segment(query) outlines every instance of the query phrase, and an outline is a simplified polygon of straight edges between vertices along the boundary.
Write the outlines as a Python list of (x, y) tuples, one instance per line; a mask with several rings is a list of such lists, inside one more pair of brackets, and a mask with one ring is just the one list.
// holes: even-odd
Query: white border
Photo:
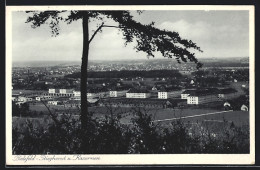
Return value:
[[(175, 6), (171, 5), (163, 6), (156, 5), (150, 6), (136, 6), (132, 5), (122, 6), (99, 6), (88, 5), (84, 6), (7, 6), (6, 9), (6, 88), (6, 155), (6, 165), (150, 165), (163, 164), (167, 165), (178, 164), (227, 164), (231, 165), (246, 164), (255, 164), (255, 64), (255, 38), (254, 40), (255, 30), (254, 24), (255, 22), (255, 16), (254, 14), (255, 10), (254, 6), (217, 5), (212, 6), (206, 5), (197, 5), (193, 6), (189, 5), (181, 5)], [(249, 10), (249, 45), (250, 79), (250, 154), (155, 154), (157, 155), (149, 154), (142, 155), (138, 154), (98, 155), (82, 155), (82, 157), (89, 158), (99, 157), (99, 160), (93, 160), (89, 159), (84, 161), (80, 160), (54, 161), (37, 161), (36, 158), (41, 159), (42, 155), (37, 155), (34, 159), (34, 161), (14, 161), (15, 157), (12, 153), (12, 132), (11, 93), (12, 95), (11, 86), (12, 64), (12, 11), (23, 11), (26, 10)], [(76, 155), (55, 155), (57, 157), (61, 158), (65, 156), (73, 159)], [(50, 158), (54, 156), (54, 155), (46, 155)]]

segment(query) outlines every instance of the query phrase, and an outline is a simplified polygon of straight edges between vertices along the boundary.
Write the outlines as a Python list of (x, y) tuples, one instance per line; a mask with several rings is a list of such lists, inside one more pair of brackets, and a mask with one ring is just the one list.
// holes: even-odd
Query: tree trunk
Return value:
[(89, 45), (89, 37), (88, 18), (88, 12), (85, 12), (83, 16), (82, 22), (83, 28), (83, 51), (82, 56), (81, 75), (81, 88), (80, 86), (81, 94), (81, 125), (82, 129), (86, 129), (88, 121), (89, 115), (88, 116), (88, 111), (87, 92), (87, 69), (88, 63)]

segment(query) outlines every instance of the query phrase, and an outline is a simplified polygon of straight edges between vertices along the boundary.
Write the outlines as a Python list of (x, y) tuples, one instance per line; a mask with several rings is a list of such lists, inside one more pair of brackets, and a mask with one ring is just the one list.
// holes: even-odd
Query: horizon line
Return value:
[[(167, 59), (171, 60), (175, 58), (149, 58), (145, 59), (141, 58), (143, 59), (111, 59), (113, 60), (107, 59), (89, 59), (89, 61), (122, 61), (129, 60), (127, 61), (142, 60), (148, 60), (152, 59), (157, 60), (167, 60)], [(52, 61), (61, 62), (59, 61), (66, 62), (81, 62), (81, 60), (18, 60), (14, 61), (11, 62), (46, 62), (50, 61), (54, 62)], [(229, 57), (214, 57), (198, 58), (201, 59), (220, 59), (237, 58), (249, 58), (249, 56), (233, 56)]]

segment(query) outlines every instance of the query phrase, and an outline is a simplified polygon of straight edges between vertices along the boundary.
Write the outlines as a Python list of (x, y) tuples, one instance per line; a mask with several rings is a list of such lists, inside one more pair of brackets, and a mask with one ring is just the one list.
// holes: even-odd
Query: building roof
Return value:
[(66, 93), (73, 93), (74, 89), (66, 89)]
[(215, 88), (208, 88), (206, 89), (199, 89), (186, 92), (186, 91), (181, 94), (191, 94), (189, 95), (191, 96), (203, 96), (217, 94), (219, 93), (219, 89)]
[(139, 89), (134, 88), (130, 89), (127, 93), (148, 93), (150, 92), (146, 89)]
[(160, 92), (168, 92), (181, 90), (181, 88), (177, 87), (161, 87), (159, 91)]
[(195, 91), (197, 90), (186, 90), (181, 93), (183, 94), (190, 94), (194, 92)]
[(173, 104), (175, 103), (176, 104), (182, 102), (186, 102), (186, 100), (180, 99), (157, 99), (159, 98), (153, 99), (145, 99), (137, 98), (139, 99), (125, 98), (119, 98), (121, 99), (115, 98), (108, 98), (110, 99), (102, 100), (102, 102), (116, 103), (127, 104), (166, 104), (164, 103), (169, 102)]

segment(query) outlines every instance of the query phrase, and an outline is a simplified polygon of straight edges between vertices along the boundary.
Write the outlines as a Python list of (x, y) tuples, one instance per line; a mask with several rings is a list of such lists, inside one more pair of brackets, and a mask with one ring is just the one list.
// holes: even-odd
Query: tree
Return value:
[[(154, 21), (150, 24), (145, 25), (138, 22), (134, 20), (132, 15), (131, 15), (130, 11), (94, 11), (44, 11), (43, 12), (37, 11), (27, 11), (27, 13), (31, 13), (33, 15), (28, 17), (26, 23), (31, 23), (32, 28), (36, 28), (41, 26), (43, 24), (48, 24), (51, 29), (52, 35), (55, 36), (59, 35), (59, 24), (61, 21), (65, 22), (69, 24), (74, 21), (82, 19), (83, 35), (83, 46), (81, 70), (81, 120), (82, 128), (86, 128), (89, 117), (88, 115), (87, 98), (87, 68), (88, 62), (89, 46), (92, 41), (97, 33), (102, 31), (103, 28), (114, 28), (118, 29), (122, 32), (125, 41), (125, 45), (136, 40), (137, 44), (135, 47), (136, 50), (145, 52), (149, 56), (154, 57), (154, 52), (158, 51), (165, 57), (171, 58), (175, 58), (178, 62), (178, 63), (185, 62), (188, 60), (197, 64), (197, 68), (200, 68), (202, 65), (195, 56), (195, 53), (190, 52), (188, 49), (194, 49), (202, 53), (202, 50), (195, 43), (190, 40), (182, 39), (177, 32), (173, 32), (165, 30), (161, 30), (155, 27), (154, 26)], [(89, 34), (89, 22), (94, 19), (101, 21), (97, 28), (91, 36)], [(117, 25), (106, 25), (105, 22), (106, 19), (114, 21)], [(68, 15), (64, 16), (64, 13), (68, 13)], [(140, 15), (141, 11), (137, 11)]]

